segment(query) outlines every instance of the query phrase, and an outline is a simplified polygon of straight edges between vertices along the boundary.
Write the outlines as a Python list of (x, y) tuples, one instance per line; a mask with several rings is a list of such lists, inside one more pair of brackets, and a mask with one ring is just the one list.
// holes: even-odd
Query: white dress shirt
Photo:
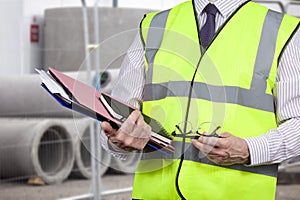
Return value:
[[(300, 71), (300, 31), (297, 31), (283, 53), (279, 63), (276, 80), (275, 87), (276, 111), (278, 119), (279, 127), (271, 130), (264, 134), (259, 136), (245, 139), (248, 145), (250, 153), (251, 165), (256, 165), (266, 163), (278, 163), (295, 156), (300, 155)], [(121, 67), (118, 81), (112, 95), (138, 107), (138, 102), (142, 101), (143, 89), (145, 81), (144, 51), (141, 39), (138, 34), (128, 51), (125, 57)], [(219, 11), (216, 16), (216, 32), (225, 21), (245, 0), (220, 1), (213, 2)], [(208, 0), (195, 0), (195, 6), (197, 15), (199, 21), (200, 29), (206, 20), (206, 13), (202, 11), (209, 2)], [(110, 150), (105, 144), (107, 139), (103, 136), (103, 147), (119, 158), (126, 158), (124, 152), (117, 152)]]

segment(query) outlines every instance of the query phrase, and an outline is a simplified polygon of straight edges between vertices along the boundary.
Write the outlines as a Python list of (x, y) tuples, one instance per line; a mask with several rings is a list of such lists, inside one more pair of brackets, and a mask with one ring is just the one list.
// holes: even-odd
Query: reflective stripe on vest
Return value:
[[(215, 102), (230, 103), (242, 105), (248, 107), (254, 108), (271, 112), (274, 112), (274, 108), (273, 103), (274, 99), (272, 95), (267, 94), (258, 96), (258, 94), (262, 94), (260, 90), (250, 89), (251, 90), (238, 87), (230, 86), (214, 86), (199, 82), (195, 82), (193, 87), (192, 98), (203, 99)], [(190, 87), (191, 82), (187, 81), (178, 81), (174, 82), (170, 81), (171, 82), (156, 84), (149, 84), (145, 85), (145, 89), (144, 100), (149, 101), (162, 99), (168, 96), (179, 97), (188, 97), (188, 90), (186, 89)], [(256, 97), (259, 96), (259, 98)]]
[(153, 64), (154, 58), (160, 46), (163, 36), (168, 15), (170, 11), (171, 10), (166, 10), (156, 15), (151, 22), (149, 32), (150, 37), (147, 38), (146, 47), (145, 52), (146, 50), (145, 56), (149, 65), (149, 69), (146, 81), (146, 85), (152, 82), (153, 70)]
[[(184, 153), (184, 160), (188, 160), (205, 164), (231, 169), (247, 172), (264, 175), (266, 176), (277, 177), (277, 174), (278, 164), (267, 165), (257, 166), (251, 166), (239, 165), (221, 166), (214, 163), (208, 159), (197, 149), (190, 143), (186, 143), (187, 148), (186, 146)], [(180, 161), (181, 154), (181, 150), (182, 142), (177, 141), (173, 141), (173, 145), (175, 148), (175, 153), (167, 157), (166, 155), (161, 153), (158, 151), (153, 152), (149, 153), (144, 153), (142, 156), (142, 160), (166, 159), (179, 159)]]
[[(274, 112), (273, 100), (273, 95), (265, 94), (266, 86), (266, 82), (271, 68), (275, 50), (278, 31), (283, 18), (283, 14), (270, 10), (269, 9), (263, 26), (260, 42), (257, 53), (251, 88), (247, 89), (230, 86), (214, 86), (198, 82), (194, 83), (193, 98), (198, 98), (216, 102), (232, 103), (267, 111)], [(173, 82), (154, 84), (151, 83), (153, 75), (153, 64), (155, 55), (163, 38), (163, 32), (169, 11), (169, 10), (160, 15), (156, 15), (151, 22), (146, 45), (146, 57), (149, 64), (145, 89), (144, 101), (158, 100), (169, 96), (188, 97), (187, 87), (188, 89), (190, 86), (190, 82)], [(260, 79), (256, 78), (257, 74), (264, 77), (264, 79)], [(270, 19), (275, 18), (276, 22), (270, 23)], [(255, 97), (260, 96), (260, 99)], [(154, 39), (150, 39), (148, 38), (156, 38)]]

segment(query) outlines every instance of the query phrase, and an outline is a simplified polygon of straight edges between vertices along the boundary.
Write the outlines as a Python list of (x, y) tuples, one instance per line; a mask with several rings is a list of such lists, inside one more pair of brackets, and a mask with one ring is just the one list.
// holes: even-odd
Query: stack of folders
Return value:
[[(84, 83), (70, 77), (52, 68), (49, 68), (48, 72), (41, 70), (36, 70), (40, 75), (42, 82), (42, 87), (48, 92), (63, 106), (88, 116), (100, 121), (108, 121), (114, 128), (118, 129), (127, 118), (136, 108), (102, 92), (98, 91), (94, 88)], [(172, 139), (167, 132), (158, 121), (145, 115), (143, 115), (145, 122), (149, 124), (152, 129), (151, 138), (147, 145), (154, 150), (159, 151), (170, 157), (174, 151), (174, 147), (172, 145)]]

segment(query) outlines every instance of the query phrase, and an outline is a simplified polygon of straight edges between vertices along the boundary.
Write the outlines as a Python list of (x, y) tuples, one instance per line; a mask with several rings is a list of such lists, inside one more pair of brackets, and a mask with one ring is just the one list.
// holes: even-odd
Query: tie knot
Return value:
[(216, 15), (216, 14), (218, 11), (217, 7), (213, 4), (209, 3), (205, 8), (206, 9), (204, 9), (207, 14)]

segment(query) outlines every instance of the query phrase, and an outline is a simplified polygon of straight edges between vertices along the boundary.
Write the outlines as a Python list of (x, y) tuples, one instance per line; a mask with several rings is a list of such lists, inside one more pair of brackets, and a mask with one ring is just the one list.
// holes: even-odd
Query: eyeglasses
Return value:
[[(223, 137), (216, 133), (221, 127), (222, 126), (218, 126), (209, 134), (202, 134), (198, 131), (202, 128), (201, 127), (196, 130), (197, 131), (192, 131), (192, 129), (191, 129), (186, 133), (184, 133), (180, 127), (179, 124), (175, 125), (176, 129), (180, 132), (180, 134), (176, 133), (176, 130), (174, 130), (171, 134), (172, 136), (177, 137), (182, 137), (186, 138), (197, 139), (202, 136), (207, 137), (214, 137), (221, 138)], [(207, 123), (209, 122), (204, 122)], [(180, 124), (182, 124), (181, 122)], [(203, 122), (202, 124), (204, 124)]]

